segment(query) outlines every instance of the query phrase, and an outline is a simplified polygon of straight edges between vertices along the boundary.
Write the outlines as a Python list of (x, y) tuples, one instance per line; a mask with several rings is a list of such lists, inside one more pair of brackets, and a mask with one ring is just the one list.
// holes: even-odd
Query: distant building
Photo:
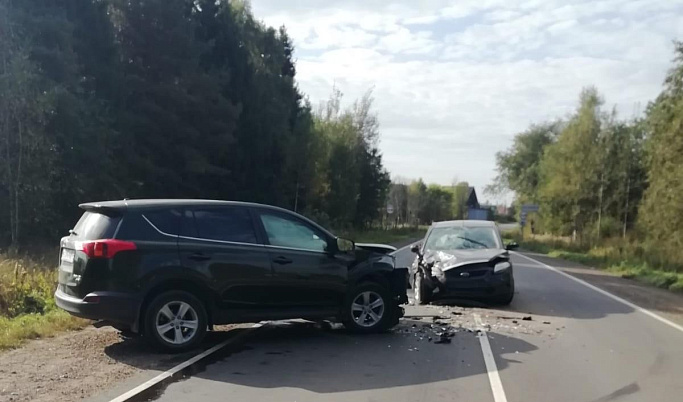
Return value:
[(492, 207), (485, 207), (480, 205), (474, 187), (469, 187), (468, 192), (466, 204), (467, 208), (468, 208), (467, 217), (468, 220), (493, 220), (493, 212), (490, 208)]

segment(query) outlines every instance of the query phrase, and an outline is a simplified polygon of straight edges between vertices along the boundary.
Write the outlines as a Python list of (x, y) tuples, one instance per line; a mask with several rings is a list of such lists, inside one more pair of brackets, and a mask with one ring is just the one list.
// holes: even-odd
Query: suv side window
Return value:
[(236, 207), (224, 207), (222, 208), (217, 208), (197, 209), (193, 211), (194, 215), (197, 232), (199, 237), (204, 239), (257, 244), (257, 239), (250, 213), (246, 208)]
[(159, 230), (166, 234), (178, 236), (179, 230), (179, 225), (181, 216), (181, 212), (176, 209), (167, 209), (163, 210), (142, 213), (158, 230)]
[(326, 251), (327, 243), (323, 236), (312, 228), (302, 222), (296, 220), (279, 214), (275, 214), (267, 212), (260, 212), (260, 218), (264, 227), (270, 245), (284, 247), (300, 249), (323, 252)]

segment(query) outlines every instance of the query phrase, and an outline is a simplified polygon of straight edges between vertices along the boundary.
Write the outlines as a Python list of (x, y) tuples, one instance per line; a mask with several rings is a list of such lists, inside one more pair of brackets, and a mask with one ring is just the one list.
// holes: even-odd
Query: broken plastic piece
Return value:
[(440, 339), (437, 340), (433, 343), (438, 344), (449, 344), (451, 343), (451, 339), (449, 337), (445, 336), (441, 336)]

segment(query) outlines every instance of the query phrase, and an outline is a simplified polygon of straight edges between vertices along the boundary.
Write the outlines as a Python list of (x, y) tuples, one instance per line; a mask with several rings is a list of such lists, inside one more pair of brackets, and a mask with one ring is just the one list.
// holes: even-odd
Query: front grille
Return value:
[[(445, 272), (446, 279), (463, 280), (482, 277), (493, 270), (493, 266), (488, 263), (478, 263), (463, 266), (451, 269)], [(465, 272), (469, 273), (469, 276), (462, 276), (460, 275)]]

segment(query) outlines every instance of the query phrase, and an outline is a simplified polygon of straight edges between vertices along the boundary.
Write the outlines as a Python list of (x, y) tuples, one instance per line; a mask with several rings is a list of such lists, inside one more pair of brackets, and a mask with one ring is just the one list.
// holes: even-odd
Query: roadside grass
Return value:
[(427, 230), (427, 226), (422, 226), (418, 227), (406, 227), (386, 229), (373, 229), (361, 231), (354, 231), (350, 230), (344, 231), (339, 231), (341, 237), (347, 238), (359, 243), (370, 243), (393, 244), (405, 241), (424, 237)]
[(631, 279), (657, 287), (683, 293), (683, 267), (662, 263), (636, 242), (622, 239), (606, 239), (600, 245), (591, 247), (583, 246), (573, 243), (567, 238), (561, 238), (544, 235), (522, 240), (519, 231), (503, 233), (505, 241), (517, 241), (523, 250), (547, 255), (551, 257), (572, 261), (585, 265), (615, 273), (624, 278)]
[(12, 318), (0, 317), (0, 350), (12, 349), (22, 345), (26, 341), (32, 339), (50, 337), (65, 331), (81, 329), (90, 323), (88, 320), (81, 319), (73, 317), (64, 311), (56, 309), (52, 309), (42, 314), (25, 314)]
[(25, 256), (15, 257), (0, 253), (0, 350), (17, 347), (27, 340), (43, 337), (48, 337), (66, 330), (79, 329), (87, 325), (88, 321), (72, 317), (67, 313), (56, 308), (53, 295), (57, 283), (56, 252), (29, 257)]

